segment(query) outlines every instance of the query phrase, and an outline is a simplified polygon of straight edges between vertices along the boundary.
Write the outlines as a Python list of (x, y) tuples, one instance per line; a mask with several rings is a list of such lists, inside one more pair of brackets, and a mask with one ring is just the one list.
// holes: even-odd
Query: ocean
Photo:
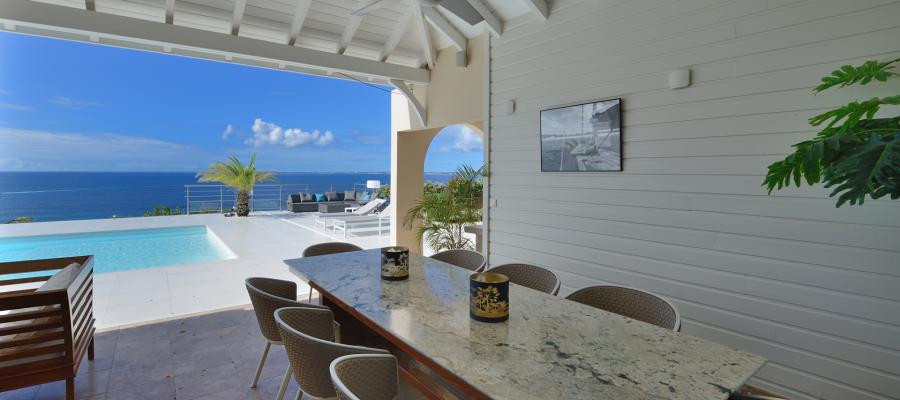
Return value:
[[(0, 172), (0, 223), (20, 217), (31, 217), (34, 222), (140, 216), (157, 205), (185, 209), (187, 205), (185, 185), (197, 185), (195, 173), (183, 172), (164, 173), (160, 172)], [(288, 194), (308, 190), (317, 194), (331, 190), (362, 190), (367, 180), (380, 180), (383, 185), (391, 182), (389, 173), (277, 173), (277, 184), (283, 185), (281, 193), (275, 188), (259, 189), (257, 209), (270, 209), (279, 207)], [(192, 189), (192, 198), (208, 199), (218, 207), (219, 199), (218, 189)], [(445, 183), (449, 180), (450, 173), (425, 173), (425, 179), (436, 182)], [(226, 193), (224, 200), (228, 209), (233, 202), (233, 196)]]

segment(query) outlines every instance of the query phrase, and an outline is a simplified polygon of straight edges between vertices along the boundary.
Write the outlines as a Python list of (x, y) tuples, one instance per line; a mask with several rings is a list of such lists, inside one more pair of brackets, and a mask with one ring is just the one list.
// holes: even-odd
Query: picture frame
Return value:
[(622, 153), (621, 98), (611, 98), (558, 106), (540, 111), (540, 134), (541, 172), (622, 172)]

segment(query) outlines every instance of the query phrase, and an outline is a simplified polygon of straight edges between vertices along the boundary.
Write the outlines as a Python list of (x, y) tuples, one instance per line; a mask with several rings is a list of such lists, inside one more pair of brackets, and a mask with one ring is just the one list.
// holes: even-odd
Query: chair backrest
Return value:
[[(49, 259), (18, 261), (0, 263), (1, 274), (12, 274), (0, 277), (0, 392), (73, 377), (94, 336), (95, 326), (92, 295), (93, 289), (93, 256), (78, 256)], [(49, 272), (58, 270), (50, 275), (17, 277), (18, 273)], [(43, 281), (39, 288), (32, 287)]]
[(358, 354), (339, 357), (332, 362), (329, 369), (338, 400), (394, 400), (399, 392), (399, 384), (397, 368), (397, 359), (391, 354)]
[(329, 370), (331, 362), (342, 356), (354, 354), (389, 354), (384, 350), (333, 343), (333, 314), (329, 308), (319, 309), (289, 307), (276, 310), (275, 317), (292, 369), (294, 377), (303, 392), (314, 397), (323, 398), (336, 397)]
[(352, 214), (357, 215), (366, 215), (371, 213), (377, 209), (384, 201), (383, 199), (376, 199), (371, 201), (370, 201), (364, 205), (359, 207), (358, 209), (352, 212)]
[(567, 299), (625, 316), (634, 319), (676, 331), (680, 331), (680, 316), (675, 306), (665, 299), (654, 294), (637, 289), (618, 286), (599, 285), (582, 288), (570, 294)]
[(306, 248), (303, 252), (303, 257), (309, 257), (333, 254), (347, 252), (364, 250), (362, 248), (353, 244), (344, 242), (327, 242), (312, 245)]
[(553, 295), (558, 293), (560, 286), (560, 281), (554, 272), (544, 268), (527, 264), (507, 264), (491, 268), (490, 272), (500, 273), (509, 277), (509, 282)]
[(430, 258), (451, 264), (476, 272), (480, 272), (485, 266), (485, 259), (483, 255), (475, 251), (463, 249), (455, 249), (451, 250), (447, 250), (434, 254)]
[(295, 282), (261, 277), (246, 278), (245, 283), (262, 335), (269, 341), (280, 342), (281, 338), (274, 317), (274, 311), (279, 308), (286, 307), (320, 307), (296, 301), (297, 293), (297, 286)]

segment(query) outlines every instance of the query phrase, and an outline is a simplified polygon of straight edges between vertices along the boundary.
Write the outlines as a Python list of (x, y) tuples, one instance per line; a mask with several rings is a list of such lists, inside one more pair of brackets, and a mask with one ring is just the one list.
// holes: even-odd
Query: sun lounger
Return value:
[(363, 216), (368, 215), (378, 210), (379, 208), (385, 201), (384, 199), (376, 199), (371, 201), (351, 212), (325, 213), (315, 213), (315, 228), (321, 227), (327, 230), (328, 226), (328, 222), (337, 217), (346, 217)]
[(336, 235), (339, 230), (343, 232), (343, 237), (346, 238), (349, 230), (353, 229), (354, 227), (365, 226), (373, 228), (377, 225), (379, 236), (383, 233), (383, 229), (385, 226), (389, 227), (391, 214), (394, 205), (390, 205), (378, 214), (372, 214), (360, 216), (350, 216), (335, 218), (333, 221), (333, 231)]

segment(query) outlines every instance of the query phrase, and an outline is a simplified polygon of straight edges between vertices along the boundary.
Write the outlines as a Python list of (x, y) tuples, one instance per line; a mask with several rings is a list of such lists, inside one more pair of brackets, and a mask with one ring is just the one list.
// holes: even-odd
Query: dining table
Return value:
[(366, 250), (284, 260), (289, 270), (320, 293), (320, 302), (331, 309), (339, 325), (342, 343), (386, 349), (397, 357), (400, 377), (428, 397), (436, 399), (645, 399), (726, 399), (751, 377), (766, 361), (763, 357), (684, 333), (669, 330), (511, 283), (509, 289), (509, 318), (505, 322), (490, 323), (473, 320), (469, 313), (469, 288), (472, 271), (413, 253), (409, 254), (409, 278), (405, 280), (385, 280), (381, 278), (381, 249)]

